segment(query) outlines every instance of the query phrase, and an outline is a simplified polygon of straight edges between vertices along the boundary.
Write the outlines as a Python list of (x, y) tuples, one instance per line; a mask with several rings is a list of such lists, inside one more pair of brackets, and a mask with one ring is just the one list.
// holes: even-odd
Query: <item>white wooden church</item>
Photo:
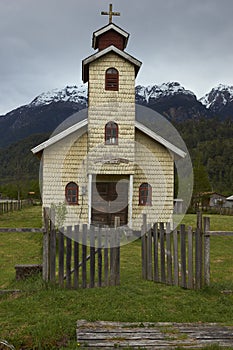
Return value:
[(88, 82), (88, 108), (81, 113), (77, 113), (77, 119), (75, 123), (31, 150), (41, 157), (42, 167), (42, 177), (41, 186), (43, 206), (49, 208), (52, 204), (67, 203), (67, 212), (65, 225), (84, 223), (88, 224), (114, 226), (115, 217), (120, 218), (120, 225), (129, 227), (135, 230), (140, 229), (142, 222), (142, 214), (146, 212), (150, 222), (160, 221), (167, 222), (172, 222), (174, 187), (174, 157), (185, 157), (185, 153), (170, 142), (161, 137), (157, 132), (144, 123), (145, 116), (144, 108), (135, 106), (135, 81), (142, 63), (125, 51), (128, 42), (129, 34), (124, 30), (112, 22), (112, 16), (119, 13), (114, 13), (110, 4), (109, 17), (109, 24), (93, 33), (92, 47), (95, 51), (91, 56), (84, 59), (82, 63), (82, 75), (84, 83)]

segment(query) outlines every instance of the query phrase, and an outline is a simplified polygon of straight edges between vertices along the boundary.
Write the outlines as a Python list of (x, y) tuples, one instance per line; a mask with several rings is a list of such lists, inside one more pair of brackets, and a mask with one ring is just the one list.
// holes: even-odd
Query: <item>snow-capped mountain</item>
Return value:
[[(87, 85), (81, 85), (77, 86), (67, 86), (62, 89), (55, 89), (39, 95), (29, 104), (18, 108), (0, 117), (0, 147), (4, 147), (10, 144), (33, 134), (51, 133), (62, 122), (71, 115), (80, 110), (87, 107), (88, 100), (87, 93)], [(202, 99), (198, 100), (193, 92), (186, 89), (177, 82), (169, 82), (159, 85), (141, 86), (141, 85), (135, 87), (135, 102), (155, 110), (160, 113), (173, 122), (182, 122), (189, 119), (209, 118), (216, 115), (223, 119), (233, 116), (233, 87), (221, 85), (211, 90), (209, 94), (205, 95)]]
[(201, 103), (206, 106), (206, 108), (212, 111), (212, 113), (229, 113), (230, 110), (233, 111), (233, 86), (223, 85), (224, 84), (219, 84), (219, 85), (215, 87), (208, 93), (203, 97), (200, 100)]
[(65, 88), (61, 89), (54, 89), (45, 93), (43, 93), (36, 97), (29, 105), (29, 107), (38, 107), (44, 105), (48, 105), (54, 102), (54, 103), (59, 102), (68, 102), (87, 105), (87, 85), (80, 85), (78, 86), (66, 86)]
[(150, 86), (145, 87), (140, 85), (136, 87), (135, 92), (136, 90), (136, 100), (140, 101), (144, 100), (147, 103), (149, 103), (151, 99), (156, 100), (166, 97), (174, 96), (177, 95), (181, 94), (190, 96), (195, 97), (194, 93), (189, 90), (187, 90), (177, 82), (167, 82), (169, 83), (164, 83), (160, 85), (156, 85)]

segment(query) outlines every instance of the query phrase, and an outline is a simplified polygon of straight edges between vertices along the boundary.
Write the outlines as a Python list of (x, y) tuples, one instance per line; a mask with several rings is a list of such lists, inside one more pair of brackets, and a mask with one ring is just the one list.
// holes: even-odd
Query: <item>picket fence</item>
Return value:
[(205, 272), (209, 270), (209, 265), (204, 268), (205, 262), (204, 236), (201, 227), (200, 220), (196, 221), (200, 223), (194, 232), (190, 226), (187, 228), (182, 224), (179, 231), (177, 229), (171, 230), (170, 224), (156, 223), (148, 230), (146, 219), (146, 215), (144, 215), (142, 230), (142, 275), (143, 279), (149, 280), (170, 285), (180, 286), (184, 288), (193, 289), (198, 289), (202, 288), (205, 281)]
[(119, 233), (118, 229), (99, 228), (93, 227), (88, 228), (87, 224), (71, 226), (58, 231), (55, 227), (53, 222), (46, 213), (45, 209), (45, 228), (43, 240), (43, 278), (45, 281), (56, 282), (62, 287), (71, 288), (89, 288), (107, 286), (115, 286), (120, 284), (120, 256)]

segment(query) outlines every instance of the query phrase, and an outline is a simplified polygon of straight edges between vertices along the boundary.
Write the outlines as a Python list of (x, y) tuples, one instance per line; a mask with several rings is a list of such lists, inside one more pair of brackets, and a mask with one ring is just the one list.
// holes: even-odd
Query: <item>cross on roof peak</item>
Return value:
[(109, 17), (109, 23), (112, 23), (112, 17), (115, 16), (120, 16), (120, 13), (118, 12), (113, 12), (112, 9), (112, 4), (110, 4), (109, 7), (109, 12), (102, 11), (101, 14), (102, 15), (108, 15)]

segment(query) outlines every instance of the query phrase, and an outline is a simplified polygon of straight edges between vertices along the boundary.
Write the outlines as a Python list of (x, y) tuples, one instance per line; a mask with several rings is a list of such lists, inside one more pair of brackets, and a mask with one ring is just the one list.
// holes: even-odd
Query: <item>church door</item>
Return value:
[(123, 181), (117, 182), (97, 182), (92, 184), (92, 224), (105, 225), (110, 227), (114, 227), (115, 217), (120, 217), (120, 225), (126, 225), (128, 220), (128, 183)]

